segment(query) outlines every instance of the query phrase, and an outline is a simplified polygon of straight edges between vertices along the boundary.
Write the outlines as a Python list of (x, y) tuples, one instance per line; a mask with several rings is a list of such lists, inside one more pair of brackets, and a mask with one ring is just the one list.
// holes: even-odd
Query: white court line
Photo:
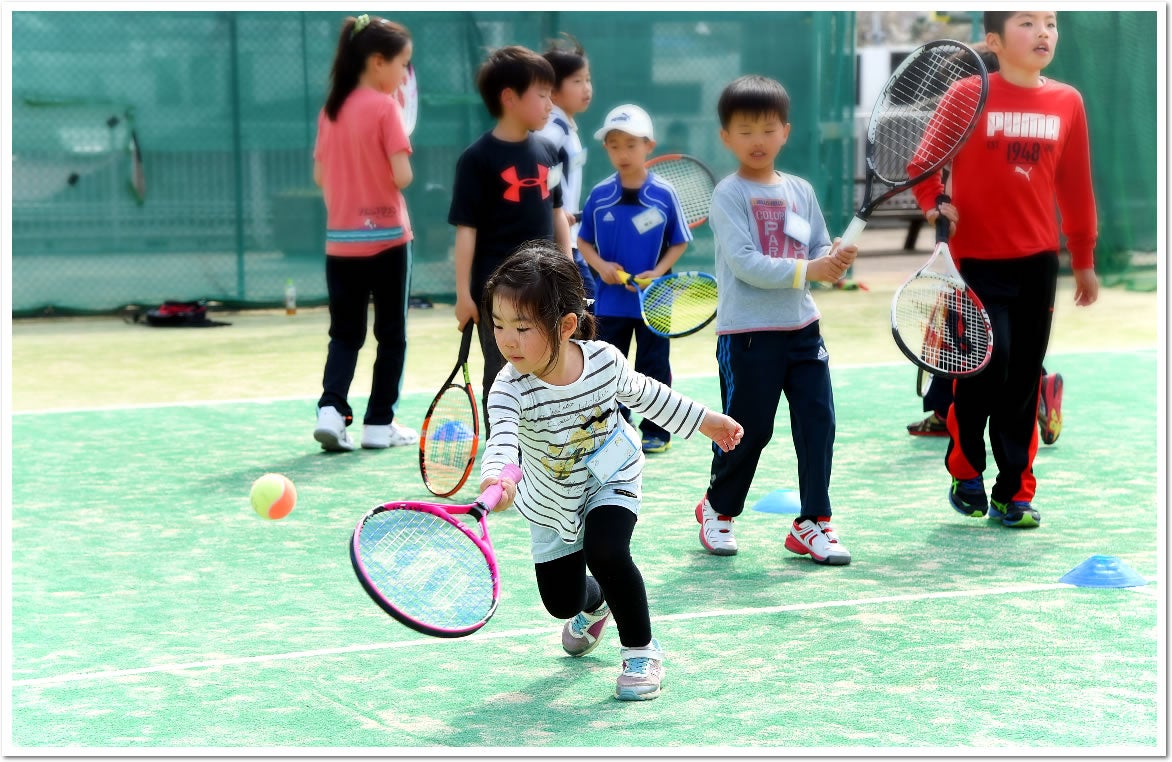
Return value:
[[(436, 638), (422, 638), (412, 640), (347, 646), (274, 654), (210, 660), (87, 673), (72, 673), (55, 676), (10, 681), (11, 687), (56, 685), (92, 680), (109, 680), (136, 675), (270, 662), (382, 650), (421, 647), (436, 648)], [(983, 589), (935, 592), (846, 600), (791, 604), (767, 607), (732, 609), (652, 616), (652, 623), (675, 622), (718, 617), (753, 617), (788, 612), (840, 607), (851, 607), (941, 599), (969, 598), (1041, 592), (1076, 587), (1063, 583), (1048, 583), (1011, 586)], [(463, 639), (466, 643), (534, 636), (552, 636), (550, 626), (478, 634)]]
[[(249, 404), (268, 404), (276, 402), (297, 401), (316, 401), (319, 395), (264, 398), (249, 398), (218, 400), (199, 400), (102, 406), (94, 407), (59, 408), (10, 412), (13, 417), (80, 413), (143, 410), (179, 407), (202, 407), (222, 405)], [(1060, 357), (1066, 355), (1100, 354), (1105, 355), (1132, 354), (1149, 354), (1157, 352), (1157, 347), (1138, 347), (1136, 348), (1111, 349), (1088, 351), (1070, 351), (1048, 354), (1047, 357)], [(835, 370), (879, 368), (898, 366), (911, 366), (908, 361), (886, 361), (882, 362), (851, 364), (832, 364)], [(675, 374), (676, 379), (716, 378), (718, 373), (696, 373), (694, 374)], [(403, 389), (400, 395), (433, 394), (435, 389)]]

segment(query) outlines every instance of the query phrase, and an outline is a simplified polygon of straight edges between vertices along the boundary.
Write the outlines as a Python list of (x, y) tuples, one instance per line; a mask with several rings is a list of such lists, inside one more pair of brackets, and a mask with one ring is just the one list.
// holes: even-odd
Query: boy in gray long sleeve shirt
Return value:
[(772, 437), (775, 414), (783, 391), (788, 402), (799, 473), (801, 511), (785, 541), (786, 548), (822, 564), (849, 564), (851, 555), (830, 524), (831, 508), (828, 494), (835, 426), (828, 354), (820, 333), (819, 313), (808, 288), (811, 281), (837, 282), (857, 256), (857, 246), (835, 248), (811, 185), (806, 180), (776, 171), (773, 164), (789, 136), (789, 97), (783, 87), (773, 79), (752, 75), (737, 79), (725, 88), (718, 104), (722, 141), (738, 160), (739, 169), (716, 186), (709, 218), (716, 242), (716, 274), (720, 285), (717, 318), (717, 354), (724, 412), (744, 423), (744, 440), (732, 453), (714, 451), (709, 489), (696, 508), (701, 544), (714, 555), (731, 555), (737, 552), (732, 519), (741, 514), (761, 453)]

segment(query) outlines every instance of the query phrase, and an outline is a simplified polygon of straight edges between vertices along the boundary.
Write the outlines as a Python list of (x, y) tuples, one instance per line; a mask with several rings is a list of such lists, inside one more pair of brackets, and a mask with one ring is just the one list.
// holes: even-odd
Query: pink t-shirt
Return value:
[(393, 246), (405, 244), (413, 238), (403, 195), (394, 183), (389, 157), (404, 150), (411, 154), (410, 142), (403, 126), (400, 103), (393, 97), (361, 85), (353, 91), (343, 104), (335, 121), (331, 122), (323, 111), (319, 113), (317, 137), (313, 157), (322, 167), (322, 188), (327, 211), (326, 254), (338, 256), (370, 256)]

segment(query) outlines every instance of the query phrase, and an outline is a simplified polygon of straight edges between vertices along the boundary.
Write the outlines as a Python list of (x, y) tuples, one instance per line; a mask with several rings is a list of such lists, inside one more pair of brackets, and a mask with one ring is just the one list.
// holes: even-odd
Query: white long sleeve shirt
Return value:
[[(585, 460), (607, 441), (617, 427), (623, 426), (636, 444), (640, 440), (637, 431), (619, 414), (618, 402), (674, 433), (689, 439), (698, 429), (708, 409), (664, 385), (633, 370), (618, 349), (602, 341), (575, 341), (583, 351), (584, 365), (580, 378), (565, 386), (553, 386), (530, 374), (521, 374), (509, 363), (499, 373), (490, 391), (488, 406), (491, 434), (482, 463), (481, 479), (497, 477), (506, 464), (520, 462), (523, 474), (514, 505), (528, 521), (556, 531), (567, 544), (577, 540), (589, 496), (602, 487), (586, 467)], [(611, 485), (638, 480), (645, 458), (641, 451), (608, 480)]]

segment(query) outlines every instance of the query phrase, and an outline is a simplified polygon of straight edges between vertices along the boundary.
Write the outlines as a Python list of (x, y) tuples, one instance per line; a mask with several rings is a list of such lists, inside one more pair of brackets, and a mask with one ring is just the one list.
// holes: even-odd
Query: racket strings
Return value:
[(449, 386), (435, 403), (425, 424), (422, 436), (423, 465), (425, 478), (434, 489), (441, 492), (455, 487), (463, 477), (477, 449), (477, 437), (474, 404), (464, 387)]
[(924, 363), (936, 370), (949, 374), (964, 375), (982, 367), (991, 348), (990, 340), (982, 308), (968, 296), (966, 289), (943, 277), (925, 274), (903, 286), (896, 301), (895, 316), (896, 331), (911, 351), (917, 354)]
[(686, 333), (709, 320), (715, 312), (717, 304), (717, 285), (714, 279), (693, 274), (680, 274), (675, 277), (657, 281), (650, 286), (644, 295), (643, 313), (650, 327), (664, 334), (671, 335)]
[(410, 509), (392, 509), (373, 514), (362, 527), (359, 538), (360, 555), (369, 580), (386, 600), (399, 612), (415, 620), (438, 628), (456, 630), (480, 623), (491, 610), (493, 599), (493, 582), (492, 571), (480, 548), (456, 526), (434, 514)]
[(912, 162), (918, 167), (933, 168), (946, 159), (969, 133), (979, 113), (983, 100), (979, 77), (983, 69), (978, 57), (970, 49), (953, 46), (938, 46), (928, 50), (917, 60), (910, 63), (887, 89), (883, 100), (875, 109), (869, 131), (876, 174), (888, 182), (897, 183), (908, 179)]
[(655, 163), (650, 167), (651, 171), (672, 185), (683, 211), (686, 223), (690, 225), (707, 217), (709, 213), (714, 185), (712, 177), (701, 167), (692, 161), (676, 159)]

